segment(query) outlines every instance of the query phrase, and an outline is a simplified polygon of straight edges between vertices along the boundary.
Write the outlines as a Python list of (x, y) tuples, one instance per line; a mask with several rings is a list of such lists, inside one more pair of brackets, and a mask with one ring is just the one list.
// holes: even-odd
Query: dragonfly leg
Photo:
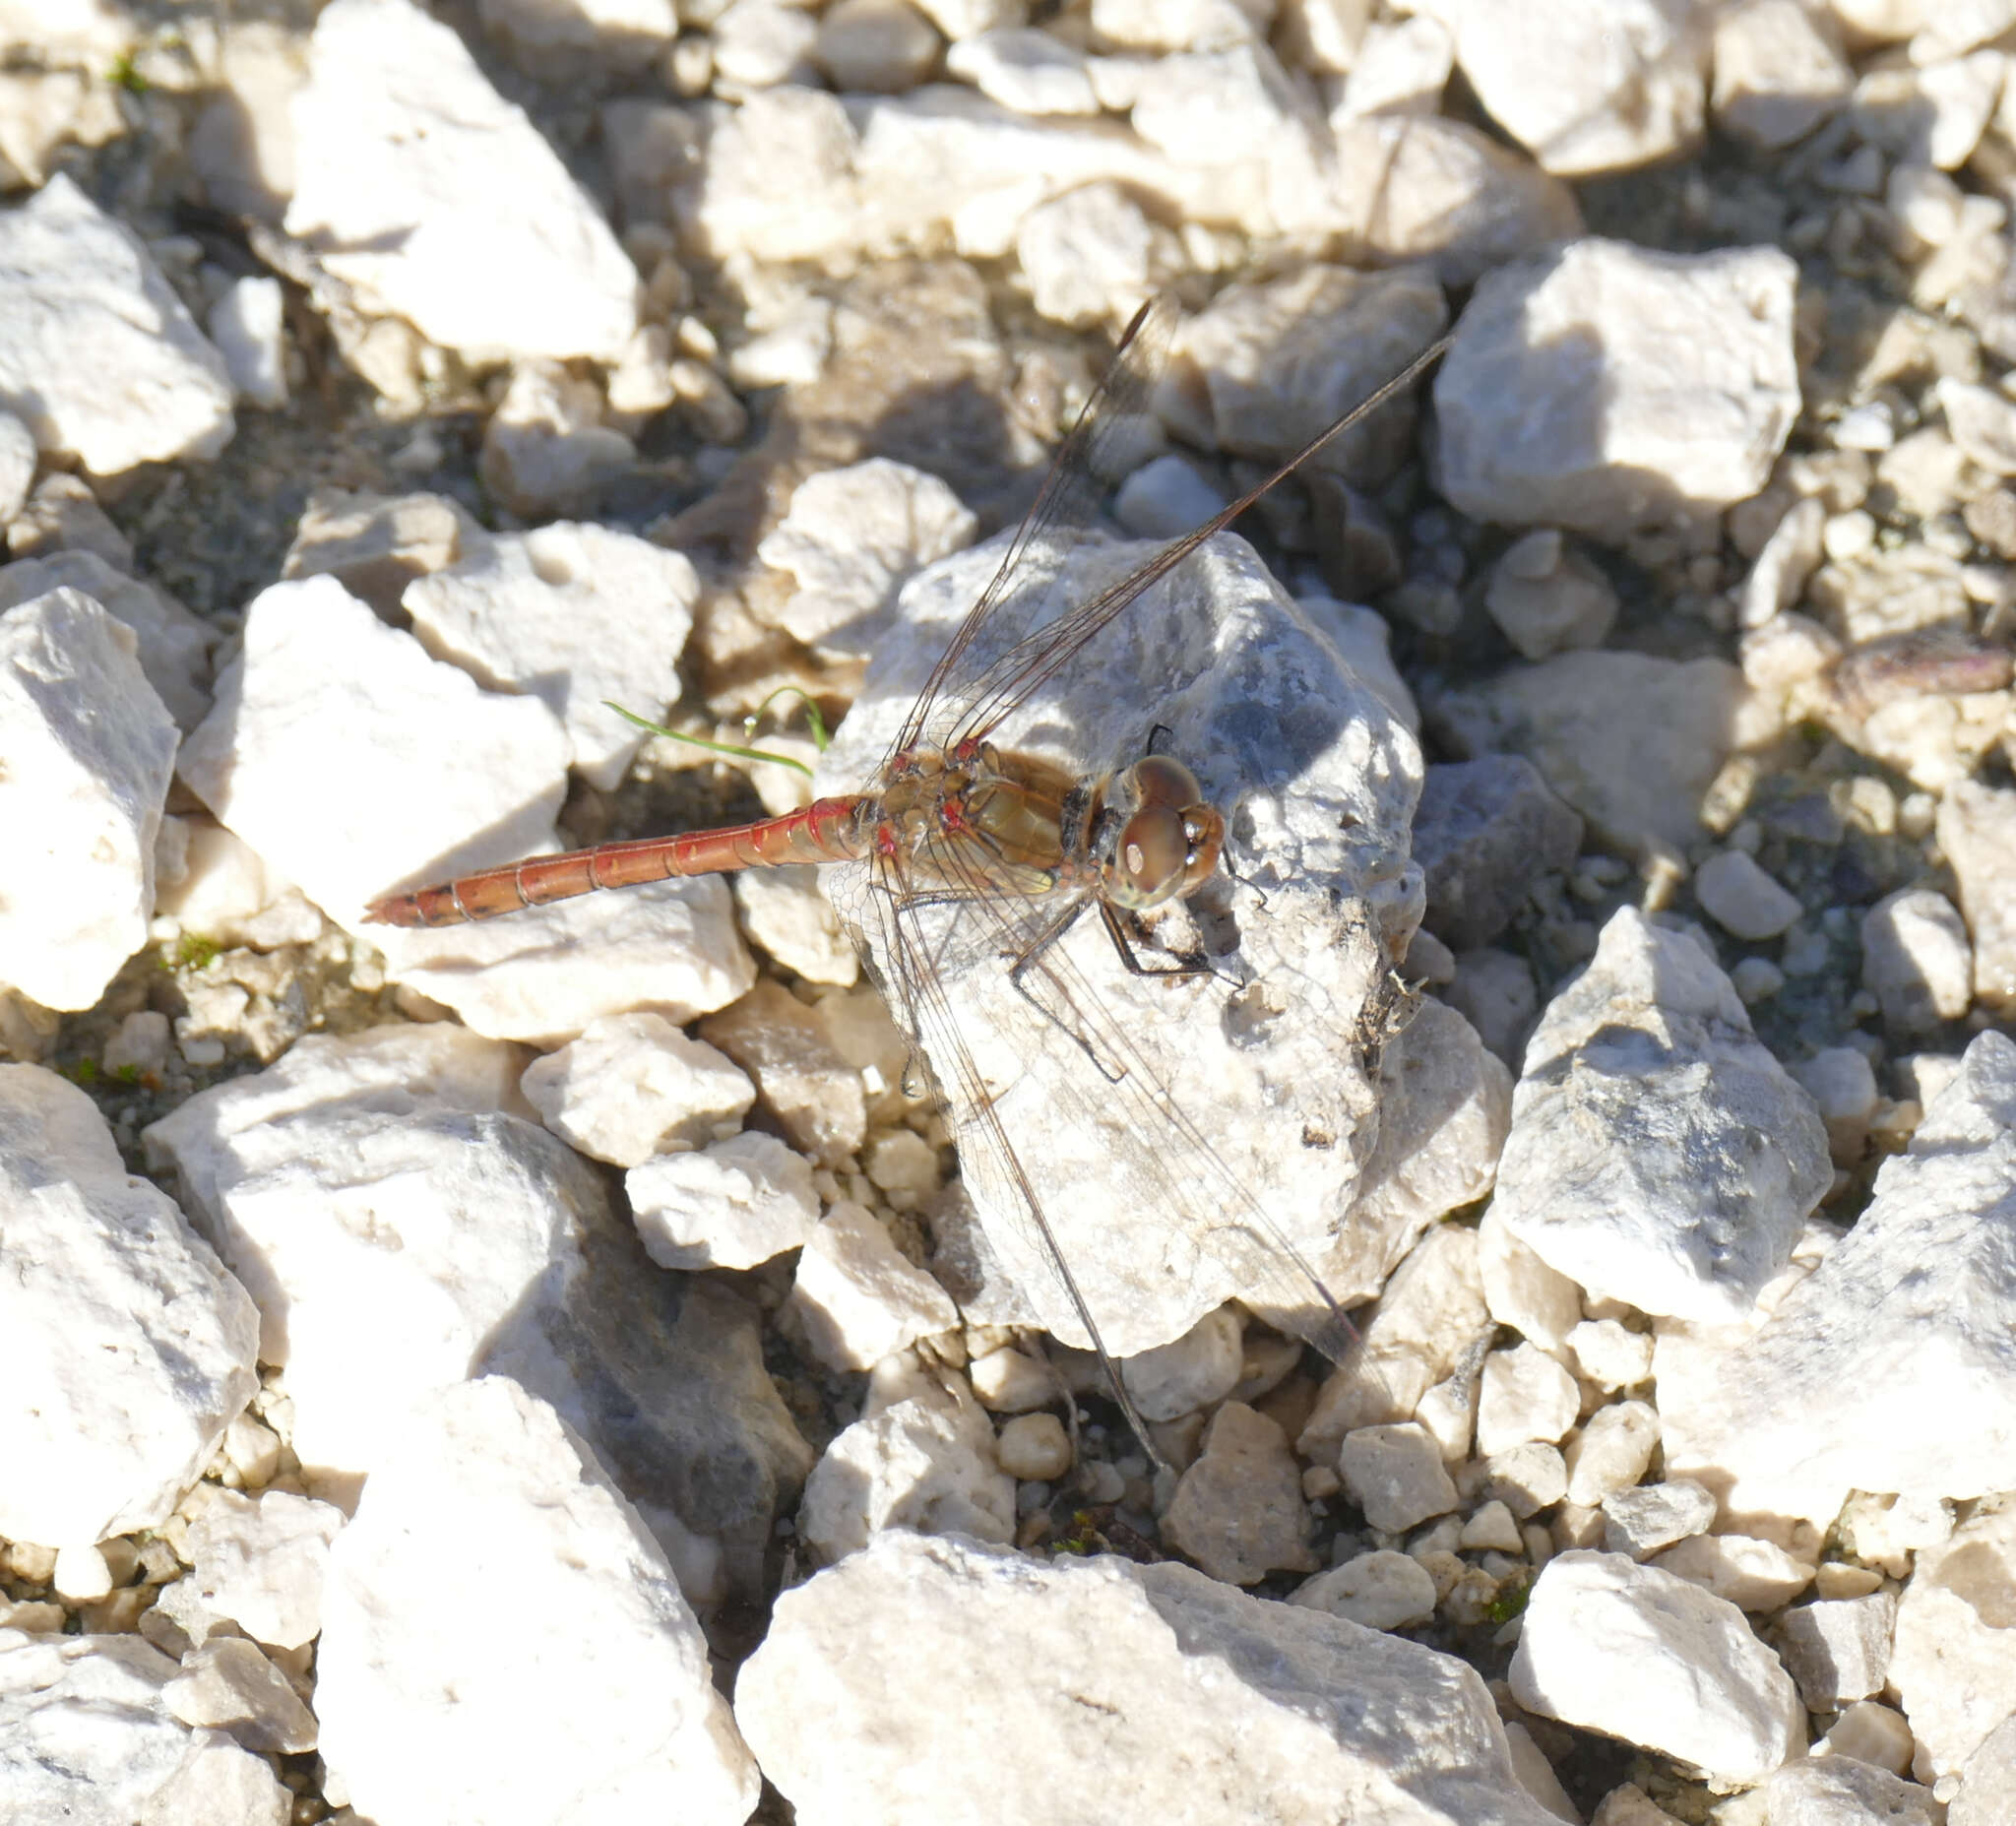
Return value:
[(1133, 976), (1147, 977), (1189, 977), (1217, 974), (1209, 962), (1175, 964), (1163, 967), (1151, 967), (1143, 964), (1136, 955), (1117, 911), (1102, 900), (1099, 905), (1101, 916), (1122, 965)]

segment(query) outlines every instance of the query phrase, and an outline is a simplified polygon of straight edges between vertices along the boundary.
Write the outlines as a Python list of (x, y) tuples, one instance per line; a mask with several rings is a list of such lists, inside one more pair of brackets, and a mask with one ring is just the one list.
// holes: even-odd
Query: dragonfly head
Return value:
[(1218, 867), (1224, 834), (1224, 818), (1204, 800), (1199, 783), (1183, 764), (1167, 756), (1150, 755), (1114, 777), (1105, 801), (1106, 828), (1115, 832), (1110, 852), (1101, 859), (1104, 899), (1129, 911), (1145, 911), (1199, 890)]

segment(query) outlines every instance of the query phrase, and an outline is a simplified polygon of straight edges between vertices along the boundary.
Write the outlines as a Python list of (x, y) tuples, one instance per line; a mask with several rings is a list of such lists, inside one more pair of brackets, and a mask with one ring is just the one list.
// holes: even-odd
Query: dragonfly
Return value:
[[(1150, 1455), (1161, 1462), (1106, 1334), (1128, 1331), (1125, 1289), (1089, 1291), (1060, 1233), (1059, 1204), (1077, 1202), (1071, 1155), (1124, 1154), (1134, 1219), (1156, 1227), (1158, 1273), (1182, 1276), (1205, 1264), (1251, 1311), (1345, 1364), (1357, 1336), (1323, 1278), (1193, 1113), (1197, 1096), (1148, 1040), (1145, 1009), (1225, 988), (1221, 961), (1210, 956), (1210, 893), (1229, 884), (1227, 816), (1171, 742), (1176, 715), (1147, 704), (1112, 766), (1084, 767), (1036, 734), (1046, 695), (1120, 638), (1153, 647), (1157, 604), (1185, 583), (1209, 597), (1215, 536), (1339, 435), (1406, 393), (1446, 349), (1446, 338), (1418, 351), (1392, 377), (1323, 425), (1267, 476), (1194, 529), (1150, 550), (1108, 541), (1095, 529), (1109, 486), (1152, 440), (1151, 415), (1183, 316), (1171, 299), (1154, 298), (1137, 312), (986, 585), (960, 616), (864, 785), (751, 823), (528, 857), (379, 899), (365, 917), (394, 926), (440, 927), (496, 916), (599, 890), (749, 868), (823, 864), (831, 899), (948, 1111), (964, 1190), (1010, 1284), (1062, 1295), (1036, 1303), (1050, 1333), (1097, 1354), (1108, 1385)], [(1338, 1041), (1375, 1045), (1380, 1006), (1397, 980), (1391, 933), (1373, 947), (1363, 1008), (1344, 1010)], [(1018, 1140), (1014, 1082), (1023, 1076), (1071, 1146)], [(1165, 915), (1206, 904), (1200, 949), (1175, 954), (1150, 943)], [(1090, 912), (1111, 955), (1102, 973), (1078, 938)], [(1192, 600), (1191, 621), (1231, 640), (1209, 601)], [(845, 762), (848, 723), (828, 762)], [(1220, 1023), (1248, 1018), (1219, 1001)]]

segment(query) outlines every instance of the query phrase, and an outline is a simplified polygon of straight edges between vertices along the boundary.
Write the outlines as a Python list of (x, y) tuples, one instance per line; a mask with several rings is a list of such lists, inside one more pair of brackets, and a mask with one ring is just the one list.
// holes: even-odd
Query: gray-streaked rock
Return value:
[(1506, 1227), (1550, 1265), (1592, 1292), (1658, 1314), (1732, 1321), (1749, 1310), (1765, 1285), (1789, 1260), (1800, 1226), (1831, 1182), (1825, 1130), (1809, 1100), (1755, 1039), (1741, 1002), (1712, 957), (1690, 935), (1659, 928), (1628, 907), (1611, 917), (1588, 970), (1554, 1000), (1529, 1044), (1493, 1203)]
[(1880, 1692), (1887, 1677), (1897, 1603), (1892, 1593), (1879, 1592), (1854, 1599), (1822, 1601), (1787, 1611), (1779, 1628), (1781, 1654), (1810, 1712), (1837, 1713), (1850, 1703)]
[[(1504, 1826), (1552, 1826), (1552, 1818), (1517, 1786), (1502, 1731), (1477, 1674), (1458, 1661), (1309, 1608), (1259, 1602), (1174, 1562), (1141, 1568), (1114, 1556), (1043, 1562), (967, 1542), (895, 1533), (780, 1598), (769, 1636), (739, 1673), (736, 1718), (766, 1773), (806, 1821), (859, 1819), (911, 1826), (941, 1818), (948, 1792), (985, 1796), (983, 1811), (1003, 1817), (1072, 1816), (1086, 1807), (1084, 1732), (1093, 1720), (1102, 1774), (1101, 1817), (1121, 1826), (1184, 1817), (1205, 1826), (1246, 1821), (1259, 1793), (1284, 1826), (1333, 1826), (1340, 1794), (1394, 1795), (1391, 1807)], [(994, 1671), (986, 1682), (947, 1682), (920, 1694), (917, 1667), (971, 1665), (979, 1656)], [(1027, 1730), (1001, 1732), (1003, 1711), (1027, 1721)]]
[(1618, 1555), (1576, 1550), (1559, 1555), (1544, 1567), (1529, 1596), (1509, 1675), (1514, 1696), (1525, 1709), (1671, 1755), (1728, 1782), (1757, 1781), (1800, 1753), (1806, 1744), (1806, 1721), (1794, 1682), (1735, 1606), (1679, 1578)]
[(1302, 1493), (1299, 1471), (1279, 1423), (1239, 1402), (1229, 1401), (1219, 1407), (1205, 1431), (1199, 1456), (1182, 1475), (1162, 1523), (1164, 1540), (1214, 1578), (1248, 1587), (1275, 1571), (1312, 1572), (1318, 1563), (1309, 1547), (1310, 1517)]
[(1767, 247), (1679, 256), (1592, 237), (1487, 274), (1471, 298), (1434, 384), (1439, 487), (1451, 502), (1473, 517), (1513, 526), (1555, 525), (1613, 541), (1636, 528), (1714, 513), (1762, 489), (1800, 405), (1792, 336), (1796, 271), (1789, 256)]
[(2016, 1486), (2016, 1286), (2010, 1272), (2009, 1224), (2016, 1178), (2016, 1042), (1991, 1031), (1972, 1042), (1958, 1076), (1930, 1105), (1906, 1154), (1887, 1161), (1876, 1175), (1874, 1198), (1855, 1227), (1754, 1334), (1719, 1346), (1712, 1338), (1661, 1340), (1656, 1365), (1669, 1470), (1709, 1483), (1731, 1509), (1831, 1520), (1851, 1488), (1966, 1498)]
[[(1272, 1240), (1286, 1237), (1345, 1306), (1371, 1291), (1386, 1270), (1346, 1217), (1375, 1136), (1376, 1089), (1358, 1041), (1393, 988), (1388, 972), (1418, 920), (1419, 885), (1401, 837), (1419, 778), (1417, 745), (1235, 539), (1214, 539), (1015, 709), (993, 734), (997, 745), (1093, 775), (1141, 755), (1159, 724), (1158, 750), (1183, 758), (1228, 818), (1229, 865), (1267, 901), (1221, 882), (1204, 897), (1205, 919), (1175, 943), (1224, 953), (1227, 976), (1134, 977), (1121, 970), (1100, 922), (1085, 916), (1041, 949), (1017, 987), (999, 962), (1005, 935), (992, 917), (970, 926), (959, 908), (921, 907), (917, 943), (937, 948), (947, 1001), (920, 1003), (926, 1052), (948, 1094), (966, 1190), (977, 1208), (999, 1271), (1051, 1333), (1083, 1348), (1089, 1341), (1039, 1241), (1010, 1167), (988, 1141), (998, 1123), (1011, 1140), (1109, 1351), (1124, 1356), (1168, 1341), (1232, 1294), (1297, 1325), (1320, 1311), (1306, 1280)], [(878, 764), (950, 634), (1002, 557), (998, 540), (936, 564), (905, 588), (896, 624), (819, 773), (821, 789), (854, 786)], [(1088, 540), (1033, 613), (1040, 620), (1129, 573), (1149, 548)], [(884, 921), (855, 866), (822, 870), (822, 882), (888, 973)], [(1166, 1121), (1164, 1099), (1192, 1113), (1210, 1110), (1211, 1158)], [(1011, 921), (1055, 917), (1040, 896)], [(1278, 1003), (1265, 985), (1293, 977), (1296, 992)], [(1012, 634), (988, 624), (979, 658)], [(1292, 1082), (1292, 1099), (1255, 1093)]]

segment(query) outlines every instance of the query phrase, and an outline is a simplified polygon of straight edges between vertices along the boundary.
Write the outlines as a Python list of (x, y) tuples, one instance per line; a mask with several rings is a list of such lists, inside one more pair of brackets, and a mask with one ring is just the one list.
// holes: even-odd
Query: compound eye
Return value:
[(1166, 897), (1194, 864), (1196, 840), (1188, 822), (1176, 810), (1165, 805), (1149, 805), (1136, 812), (1125, 827), (1119, 848), (1119, 859), (1131, 893), (1151, 905)]

